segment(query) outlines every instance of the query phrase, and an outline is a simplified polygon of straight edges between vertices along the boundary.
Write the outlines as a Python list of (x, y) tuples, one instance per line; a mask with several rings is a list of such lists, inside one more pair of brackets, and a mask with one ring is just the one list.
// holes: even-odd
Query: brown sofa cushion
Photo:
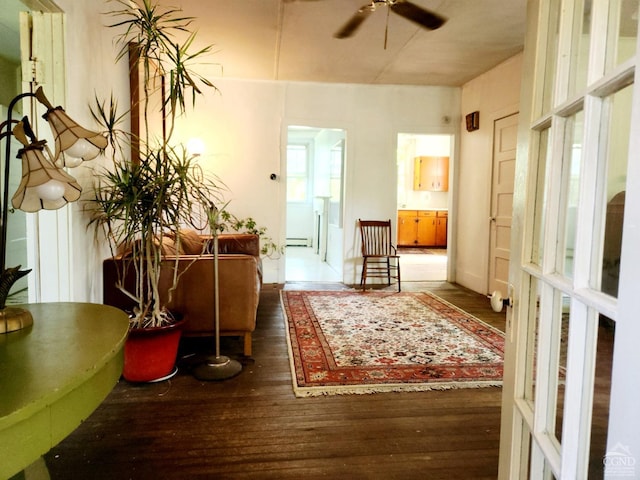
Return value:
[(245, 254), (260, 257), (260, 238), (258, 235), (237, 233), (231, 233), (227, 234), (220, 234), (218, 237), (218, 250), (220, 254)]
[(166, 236), (162, 236), (161, 253), (164, 255), (179, 255), (184, 253), (184, 250), (181, 248), (178, 249), (176, 244), (173, 239)]
[(189, 255), (198, 255), (202, 254), (205, 247), (203, 239), (195, 230), (184, 229), (179, 232), (179, 237), (180, 247), (184, 254)]
[[(173, 239), (168, 236), (163, 236), (161, 242), (161, 253), (164, 255), (181, 255), (186, 253), (183, 248), (183, 244), (181, 242), (180, 249), (176, 248), (176, 245)], [(129, 243), (124, 243), (119, 245), (116, 251), (116, 256), (123, 257), (127, 257), (131, 255), (133, 251), (133, 244)], [(140, 245), (140, 240), (136, 240), (135, 244)]]

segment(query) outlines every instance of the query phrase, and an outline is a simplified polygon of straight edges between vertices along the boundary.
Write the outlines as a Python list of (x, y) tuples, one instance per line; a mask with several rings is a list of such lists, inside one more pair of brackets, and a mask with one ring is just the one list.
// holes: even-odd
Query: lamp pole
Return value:
[(214, 325), (215, 355), (208, 358), (204, 363), (200, 364), (194, 368), (193, 373), (196, 378), (200, 380), (224, 380), (232, 377), (238, 374), (242, 371), (242, 364), (236, 360), (220, 354), (220, 320), (219, 297), (219, 254), (218, 233), (216, 225), (217, 221), (218, 211), (216, 207), (212, 204), (210, 214), (210, 224), (212, 232), (213, 248), (213, 257), (214, 299)]

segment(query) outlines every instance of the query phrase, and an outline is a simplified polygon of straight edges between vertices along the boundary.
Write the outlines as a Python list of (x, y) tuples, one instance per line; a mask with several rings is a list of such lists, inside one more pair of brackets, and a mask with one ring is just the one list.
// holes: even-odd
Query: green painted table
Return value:
[(109, 306), (85, 303), (45, 303), (24, 305), (33, 315), (33, 326), (19, 331), (0, 335), (0, 479), (4, 479), (22, 471), (63, 439), (94, 411), (116, 384), (122, 372), (124, 343), (128, 330), (128, 317), (120, 310)]

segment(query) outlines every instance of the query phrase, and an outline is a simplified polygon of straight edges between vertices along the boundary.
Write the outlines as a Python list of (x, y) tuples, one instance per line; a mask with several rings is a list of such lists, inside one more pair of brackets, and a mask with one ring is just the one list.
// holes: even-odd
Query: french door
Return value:
[(515, 298), (507, 318), (504, 397), (501, 442), (500, 478), (535, 479), (640, 478), (640, 382), (637, 370), (640, 363), (640, 122), (640, 93), (634, 80), (638, 55), (637, 50), (638, 0), (529, 0), (523, 83), (515, 185), (510, 273)]

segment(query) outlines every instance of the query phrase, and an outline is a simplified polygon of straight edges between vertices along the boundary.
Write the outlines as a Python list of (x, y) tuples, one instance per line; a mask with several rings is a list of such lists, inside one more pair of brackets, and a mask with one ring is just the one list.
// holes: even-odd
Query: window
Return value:
[(305, 145), (287, 145), (287, 202), (308, 202), (309, 162), (308, 147)]

